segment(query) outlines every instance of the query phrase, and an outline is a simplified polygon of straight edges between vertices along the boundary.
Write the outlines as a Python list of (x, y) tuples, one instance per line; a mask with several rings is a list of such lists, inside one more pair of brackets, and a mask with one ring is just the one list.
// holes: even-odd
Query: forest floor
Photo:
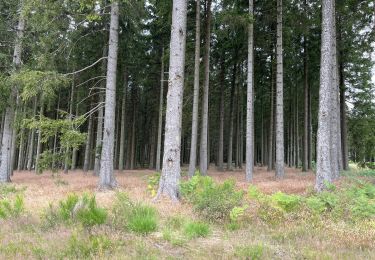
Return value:
[[(227, 230), (226, 225), (210, 223), (210, 234), (206, 237), (190, 239), (182, 238), (171, 239), (170, 235), (166, 236), (169, 220), (178, 217), (194, 220), (200, 219), (189, 202), (173, 203), (166, 200), (155, 202), (147, 189), (149, 176), (153, 175), (156, 171), (146, 170), (128, 170), (115, 173), (120, 188), (116, 191), (98, 192), (97, 187), (98, 178), (90, 172), (86, 174), (79, 170), (55, 176), (48, 172), (38, 175), (25, 171), (14, 173), (11, 186), (22, 193), (24, 198), (25, 213), (18, 217), (0, 220), (0, 259), (203, 259), (375, 259), (375, 219), (353, 223), (325, 220), (317, 224), (308, 218), (296, 220), (291, 216), (276, 224), (267, 223), (252, 215), (249, 220), (237, 230)], [(140, 202), (156, 208), (159, 220), (157, 230), (148, 235), (139, 235), (133, 232), (120, 231), (108, 224), (98, 226), (88, 230), (78, 225), (58, 225), (48, 229), (43, 226), (43, 219), (50, 204), (56, 205), (72, 193), (81, 194), (86, 192), (95, 194), (98, 205), (105, 208), (110, 212), (119, 190), (127, 193), (131, 201)], [(303, 173), (298, 169), (287, 168), (285, 178), (280, 181), (275, 180), (273, 172), (267, 172), (266, 168), (256, 167), (253, 184), (265, 194), (272, 194), (279, 191), (289, 194), (305, 195), (312, 192), (315, 179), (314, 172)], [(245, 182), (244, 170), (220, 172), (212, 170), (208, 174), (218, 183), (234, 178), (237, 188), (247, 191), (249, 184)], [(93, 236), (105, 237), (105, 241), (100, 240), (92, 245), (90, 241)], [(87, 245), (75, 245), (75, 239), (86, 241)], [(344, 176), (337, 185), (339, 186), (349, 178)]]

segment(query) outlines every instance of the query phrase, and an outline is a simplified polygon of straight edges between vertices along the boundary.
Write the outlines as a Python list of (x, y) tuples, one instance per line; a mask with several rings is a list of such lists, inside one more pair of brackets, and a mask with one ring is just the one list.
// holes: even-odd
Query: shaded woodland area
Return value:
[[(193, 243), (205, 258), (273, 259), (278, 258), (362, 258), (375, 257), (375, 248), (370, 242), (375, 236), (375, 89), (373, 80), (375, 37), (375, 2), (371, 0), (284, 1), (280, 0), (81, 0), (77, 1), (3, 0), (0, 5), (0, 221), (5, 220), (4, 246), (0, 248), (0, 258), (29, 258), (56, 259), (106, 258), (114, 252), (114, 260), (119, 258), (129, 242), (129, 258), (199, 258), (199, 254), (186, 244)], [(67, 228), (69, 248), (53, 251), (49, 242), (42, 246), (31, 243), (25, 253), (13, 254), (8, 242), (16, 239), (8, 232), (27, 214), (33, 215), (36, 233), (48, 241), (43, 232), (44, 224), (58, 238), (58, 228)], [(266, 240), (243, 246), (239, 237), (252, 229)], [(40, 218), (29, 209), (49, 207), (47, 202), (58, 200), (59, 205), (51, 205)], [(296, 229), (300, 225), (302, 238), (314, 233), (310, 244), (300, 244)], [(342, 247), (338, 248), (326, 241), (320, 251), (318, 240), (342, 241)], [(220, 244), (229, 230), (233, 240), (228, 248)], [(198, 245), (200, 240), (209, 243), (212, 233), (219, 234), (211, 246)], [(354, 241), (344, 240), (344, 229)], [(361, 237), (356, 232), (369, 231)], [(100, 235), (90, 233), (97, 228)], [(280, 238), (283, 233), (291, 237)]]

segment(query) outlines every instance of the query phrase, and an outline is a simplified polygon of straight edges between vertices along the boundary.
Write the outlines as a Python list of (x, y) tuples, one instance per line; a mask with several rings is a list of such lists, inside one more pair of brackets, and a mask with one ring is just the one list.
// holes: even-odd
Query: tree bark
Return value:
[(159, 106), (158, 130), (157, 143), (156, 162), (156, 170), (159, 171), (161, 170), (160, 164), (161, 158), (161, 151), (162, 139), (163, 111), (163, 107), (164, 101), (163, 103), (164, 95), (164, 48), (162, 49), (161, 66), (160, 86)]
[(274, 162), (274, 113), (274, 78), (273, 59), (271, 55), (271, 86), (270, 111), (270, 118), (269, 135), (268, 142), (269, 140), (268, 149), (268, 164), (267, 171), (272, 171)]
[(136, 126), (135, 128), (136, 122), (136, 109), (135, 98), (136, 94), (134, 94), (133, 99), (133, 113), (132, 128), (131, 133), (132, 131), (131, 138), (131, 142), (130, 159), (130, 169), (133, 170), (135, 166), (135, 163), (136, 141), (135, 137), (136, 133)]
[(193, 103), (192, 120), (192, 124), (191, 145), (190, 154), (189, 169), (188, 174), (190, 178), (194, 175), (196, 167), (197, 149), (198, 122), (199, 97), (200, 70), (200, 46), (201, 42), (200, 35), (200, 0), (196, 0), (196, 18), (195, 47), (195, 56), (194, 79)]
[(335, 8), (335, 1), (332, 1), (332, 11), (333, 15), (332, 22), (332, 49), (331, 53), (332, 57), (332, 77), (331, 98), (331, 109), (330, 113), (331, 117), (330, 127), (331, 143), (331, 159), (332, 176), (333, 180), (339, 177), (340, 166), (341, 162), (341, 145), (339, 145), (339, 141), (341, 143), (340, 131), (339, 122), (339, 105), (338, 94), (337, 63), (336, 29)]
[[(0, 158), (0, 183), (11, 182), (10, 176), (12, 171), (12, 144), (13, 134), (14, 112), (16, 108), (16, 101), (17, 95), (16, 86), (12, 86), (11, 93), (9, 100), (9, 105), (5, 110), (5, 114), (3, 132), (1, 143)], [(21, 66), (22, 42), (25, 26), (25, 19), (22, 12), (22, 1), (19, 10), (19, 19), (17, 29), (14, 48), (13, 59), (13, 69), (16, 70)]]
[(228, 149), (227, 170), (232, 171), (233, 169), (232, 162), (233, 146), (233, 142), (234, 122), (234, 101), (236, 85), (236, 81), (237, 67), (236, 60), (237, 56), (235, 52), (235, 61), (233, 69), (232, 82), (231, 92), (230, 107), (230, 127), (229, 131), (228, 148)]
[[(90, 161), (91, 147), (92, 129), (93, 119), (91, 114), (90, 114), (88, 122), (87, 138), (85, 146), (85, 150), (84, 161), (83, 171), (86, 172), (89, 170)], [(90, 108), (92, 107), (90, 104)]]
[(225, 60), (224, 53), (222, 53), (221, 60), (220, 84), (220, 118), (219, 137), (219, 141), (218, 162), (218, 169), (223, 172), (224, 166), (223, 158), (224, 156), (224, 119), (225, 113), (224, 109), (225, 103), (224, 97), (225, 98), (224, 94), (225, 80)]
[[(94, 170), (93, 175), (98, 176), (99, 176), (100, 166), (100, 159), (102, 146), (103, 132), (104, 107), (104, 98), (103, 94), (99, 91), (99, 105), (97, 121), (97, 129), (95, 147), (95, 153)], [(104, 75), (105, 75), (107, 67), (107, 59), (103, 59), (101, 70), (103, 74)], [(108, 50), (106, 42), (103, 47), (102, 53), (102, 57), (106, 57), (108, 54)], [(107, 82), (103, 80), (102, 87), (105, 88)]]
[(128, 83), (128, 75), (127, 70), (125, 67), (124, 74), (124, 81), (122, 102), (121, 113), (121, 118), (120, 137), (120, 144), (119, 159), (119, 163), (118, 168), (121, 172), (124, 168), (124, 163), (125, 155), (124, 157), (125, 151), (125, 130), (126, 126), (125, 122), (126, 118), (126, 102)]
[(284, 130), (283, 107), (283, 52), (282, 21), (283, 12), (282, 11), (282, 0), (277, 0), (277, 45), (276, 49), (277, 63), (277, 68), (276, 91), (276, 158), (275, 165), (276, 177), (280, 179), (284, 177)]
[[(39, 174), (38, 169), (38, 165), (40, 157), (40, 155), (42, 152), (42, 145), (41, 141), (42, 137), (42, 130), (40, 127), (38, 130), (37, 147), (36, 153), (35, 168), (35, 173)], [(44, 115), (44, 98), (42, 93), (41, 97), (41, 101), (39, 115), (39, 121), (41, 122)]]
[[(27, 168), (28, 171), (31, 171), (32, 167), (33, 160), (34, 146), (35, 133), (36, 131), (35, 128), (31, 129), (31, 133), (30, 142), (28, 146), (28, 151)], [(37, 108), (37, 97), (34, 98), (34, 102), (33, 115), (35, 119)]]
[[(72, 153), (72, 157), (71, 170), (75, 170), (77, 166), (77, 160), (78, 152), (78, 148), (73, 148)], [(75, 117), (78, 117), (79, 110), (78, 109), (78, 90), (77, 92), (77, 96), (76, 101), (77, 105), (76, 103)]]
[(205, 53), (204, 60), (205, 78), (203, 91), (202, 110), (202, 119), (200, 147), (200, 171), (202, 175), (207, 175), (208, 166), (209, 162), (208, 158), (208, 117), (209, 89), (210, 57), (210, 53), (211, 31), (211, 4), (212, 0), (207, 0), (206, 12), (207, 12), (206, 18), (205, 39)]
[(99, 189), (111, 189), (117, 186), (117, 183), (114, 174), (113, 160), (114, 144), (115, 112), (116, 100), (116, 75), (117, 69), (118, 47), (119, 10), (119, 5), (118, 1), (113, 1), (111, 5), (111, 13), (110, 28), (108, 57), (107, 78), (106, 86), (105, 107), (104, 128), (103, 143), (100, 161), (100, 172)]
[(331, 173), (332, 169), (331, 144), (330, 128), (331, 126), (330, 114), (332, 98), (331, 96), (332, 92), (331, 90), (332, 80), (332, 22), (333, 24), (332, 0), (323, 0), (322, 5), (322, 32), (321, 55), (320, 81), (319, 100), (318, 130), (317, 135), (317, 168), (315, 189), (318, 191), (322, 191), (325, 187), (325, 183), (333, 181)]
[[(249, 183), (253, 179), (254, 161), (254, 102), (253, 98), (254, 94), (254, 84), (253, 80), (254, 72), (254, 59), (253, 50), (254, 46), (253, 37), (253, 22), (251, 22), (248, 27), (248, 61), (247, 84), (247, 107), (246, 130), (246, 179)], [(249, 16), (253, 19), (254, 11), (253, 0), (249, 0)]]
[(170, 197), (173, 201), (177, 201), (180, 196), (179, 188), (180, 172), (181, 131), (182, 105), (184, 81), (185, 54), (186, 44), (186, 31), (187, 9), (187, 1), (183, 0), (173, 0), (172, 23), (171, 32), (170, 55), (169, 78), (169, 86), (167, 98), (166, 123), (165, 134), (163, 164), (163, 168), (158, 191), (157, 198), (164, 194)]
[[(17, 170), (19, 171), (23, 170), (24, 153), (25, 151), (25, 129), (22, 128), (21, 131), (20, 136), (20, 140), (18, 153)], [(22, 117), (23, 119), (25, 115), (26, 105), (26, 104), (23, 105)]]
[(307, 49), (307, 38), (305, 34), (304, 39), (303, 47), (304, 51), (303, 59), (304, 73), (304, 125), (304, 134), (303, 138), (304, 143), (303, 148), (303, 159), (302, 170), (303, 172), (307, 172), (309, 163), (308, 162), (308, 152), (309, 146), (308, 144), (309, 140), (308, 141), (309, 135), (309, 94), (308, 73), (308, 65), (307, 60), (308, 56)]
[(345, 90), (344, 73), (343, 63), (344, 62), (340, 61), (339, 69), (340, 83), (340, 102), (341, 110), (340, 108), (341, 115), (340, 113), (341, 123), (341, 141), (342, 147), (343, 163), (343, 167), (344, 171), (349, 169), (348, 160), (349, 162), (348, 153), (347, 132), (346, 106), (345, 102), (346, 100)]

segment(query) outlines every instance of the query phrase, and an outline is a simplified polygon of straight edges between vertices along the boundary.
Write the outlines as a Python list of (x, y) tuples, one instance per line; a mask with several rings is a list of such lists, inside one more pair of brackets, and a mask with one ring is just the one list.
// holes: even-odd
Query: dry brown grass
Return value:
[[(254, 246), (261, 245), (263, 249), (262, 259), (375, 259), (375, 222), (365, 222), (351, 226), (346, 223), (336, 223), (328, 221), (317, 225), (309, 220), (297, 222), (293, 219), (288, 219), (276, 226), (269, 225), (261, 221), (256, 214), (258, 205), (249, 201), (248, 220), (238, 231), (228, 231), (223, 225), (211, 225), (212, 232), (209, 237), (195, 239), (176, 246), (162, 237), (169, 217), (177, 215), (187, 219), (199, 218), (188, 203), (173, 203), (163, 199), (154, 204), (147, 190), (147, 177), (156, 172), (148, 170), (133, 170), (131, 171), (116, 172), (119, 190), (127, 193), (131, 200), (153, 205), (158, 210), (160, 221), (158, 231), (147, 236), (143, 236), (115, 229), (109, 225), (96, 226), (90, 233), (74, 226), (58, 226), (47, 231), (40, 228), (40, 214), (51, 202), (56, 203), (71, 193), (91, 192), (95, 194), (99, 205), (110, 209), (115, 199), (116, 191), (98, 192), (97, 187), (98, 178), (90, 172), (86, 174), (81, 171), (76, 171), (54, 177), (49, 172), (39, 175), (29, 172), (15, 172), (12, 183), (18, 188), (26, 187), (24, 193), (27, 216), (0, 222), (0, 259), (38, 259), (38, 249), (44, 257), (39, 259), (52, 259), (56, 252), (61, 252), (66, 249), (69, 240), (74, 233), (85, 239), (90, 235), (104, 235), (116, 243), (120, 243), (111, 251), (110, 255), (100, 252), (89, 258), (98, 259), (247, 259), (241, 252), (252, 251)], [(283, 180), (275, 181), (274, 172), (267, 172), (266, 168), (256, 166), (253, 182), (261, 191), (268, 194), (280, 191), (288, 193), (303, 194), (314, 186), (315, 175), (311, 172), (303, 173), (297, 169), (286, 168), (286, 175)], [(230, 178), (235, 179), (237, 188), (247, 190), (249, 185), (245, 180), (244, 170), (239, 170), (222, 172), (216, 171), (212, 165), (209, 174), (215, 181), (220, 182)]]
[[(110, 207), (114, 200), (115, 191), (98, 192), (97, 187), (98, 177), (92, 175), (92, 172), (85, 173), (82, 171), (78, 170), (76, 171), (71, 171), (67, 174), (60, 173), (57, 177), (53, 177), (50, 172), (46, 172), (40, 175), (27, 171), (15, 172), (11, 182), (18, 187), (28, 186), (25, 192), (25, 203), (28, 208), (37, 209), (45, 208), (51, 202), (60, 200), (70, 193), (74, 193), (91, 192), (95, 193), (98, 201), (103, 206)], [(297, 169), (287, 168), (284, 180), (275, 181), (274, 172), (267, 172), (266, 168), (262, 167), (256, 167), (255, 170), (253, 184), (257, 186), (262, 191), (266, 193), (272, 193), (277, 191), (281, 191), (289, 193), (304, 193), (308, 187), (313, 187), (314, 181), (314, 175), (312, 172), (304, 173)], [(126, 170), (121, 172), (116, 172), (116, 176), (119, 186), (119, 190), (127, 192), (130, 198), (136, 201), (141, 201), (151, 203), (152, 199), (146, 190), (147, 184), (147, 176), (154, 174), (156, 171), (146, 170)], [(236, 185), (240, 188), (246, 190), (249, 184), (245, 180), (244, 170), (227, 171), (221, 172), (211, 169), (208, 174), (213, 177), (215, 181), (221, 182), (227, 179), (231, 178), (236, 180)], [(155, 204), (158, 210), (172, 215), (176, 213), (188, 213), (192, 210), (187, 204), (183, 205), (169, 202), (168, 200), (164, 200)], [(61, 184), (63, 182), (67, 183), (67, 185)]]

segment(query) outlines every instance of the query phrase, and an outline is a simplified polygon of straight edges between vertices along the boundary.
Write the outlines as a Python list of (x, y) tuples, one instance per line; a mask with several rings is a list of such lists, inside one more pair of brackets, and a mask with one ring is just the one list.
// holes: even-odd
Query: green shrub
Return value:
[(155, 174), (148, 176), (147, 181), (148, 184), (147, 189), (151, 196), (153, 197), (155, 196), (159, 185), (160, 177), (161, 176), (160, 173), (155, 173)]
[(87, 239), (88, 238), (77, 237), (77, 235), (72, 235), (69, 240), (66, 248), (62, 254), (63, 258), (74, 259), (85, 259), (94, 257), (98, 257), (98, 255), (103, 256), (103, 254), (110, 251), (114, 244), (109, 238), (103, 235), (99, 236), (91, 236)]
[(130, 230), (136, 233), (143, 234), (147, 234), (152, 232), (156, 230), (157, 228), (157, 214), (155, 209), (149, 206), (138, 204), (139, 205), (134, 205), (134, 206), (128, 217), (129, 217), (128, 221), (128, 225), (127, 225)]
[(350, 206), (350, 211), (353, 215), (353, 217), (358, 218), (370, 218), (375, 216), (375, 186), (369, 183), (362, 182), (358, 182), (358, 184), (350, 189), (346, 193), (346, 197), (348, 201), (351, 201)]
[(187, 219), (186, 218), (182, 216), (177, 215), (175, 216), (168, 217), (167, 221), (166, 221), (165, 225), (169, 228), (177, 230), (182, 229), (180, 228), (184, 226), (183, 225), (187, 222)]
[(240, 246), (235, 248), (235, 256), (240, 258), (243, 259), (249, 259), (253, 260), (262, 259), (263, 254), (264, 250), (264, 246), (260, 244), (258, 245), (244, 246)]
[(199, 172), (200, 171), (197, 171), (194, 176), (187, 181), (183, 182), (181, 182), (180, 187), (180, 191), (183, 197), (184, 197), (188, 200), (193, 200), (197, 192), (201, 192), (202, 190), (206, 190), (211, 188), (215, 185), (211, 177), (207, 176), (201, 176)]
[(79, 200), (79, 198), (77, 194), (69, 194), (67, 198), (66, 199), (59, 202), (59, 214), (61, 218), (65, 221), (67, 221), (74, 217), (73, 216), (74, 209), (77, 204)]
[(87, 227), (91, 227), (95, 225), (99, 225), (105, 223), (107, 217), (107, 213), (105, 209), (103, 208), (99, 208), (97, 205), (96, 201), (95, 196), (91, 196), (91, 197), (83, 195), (82, 200), (82, 207), (77, 209), (76, 216), (77, 220), (85, 226)]
[(130, 200), (127, 194), (123, 192), (117, 192), (116, 195), (116, 199), (112, 210), (113, 224), (119, 228), (121, 228), (125, 227), (128, 219), (128, 217), (127, 217), (131, 211), (133, 206), (133, 204)]
[(169, 228), (164, 228), (162, 232), (162, 236), (164, 240), (168, 241), (170, 243), (175, 246), (182, 246), (186, 241), (186, 239), (180, 236), (179, 233), (179, 232), (174, 231)]
[(228, 180), (221, 184), (215, 184), (212, 179), (213, 178), (207, 176), (203, 177), (199, 175), (196, 175), (188, 181), (181, 184), (181, 189), (182, 195), (186, 197), (189, 201), (193, 203), (195, 209), (201, 216), (210, 221), (215, 221), (217, 222), (229, 220), (231, 211), (234, 207), (238, 207), (242, 205), (243, 197), (243, 191), (235, 191), (235, 184), (233, 180)]
[(2, 219), (13, 217), (17, 217), (21, 215), (21, 214), (24, 210), (24, 200), (23, 196), (19, 195), (17, 195), (14, 200), (15, 201), (11, 201), (7, 199), (0, 200), (0, 218), (4, 218)]
[(354, 206), (353, 204), (350, 208), (350, 210), (354, 217), (359, 218), (371, 218), (375, 216), (375, 200), (370, 201), (370, 200), (363, 196), (359, 196), (354, 202)]
[(186, 224), (184, 228), (184, 233), (187, 238), (191, 239), (201, 237), (207, 237), (209, 234), (210, 233), (210, 229), (209, 225), (203, 222), (190, 222)]
[(13, 185), (4, 184), (0, 184), (0, 199), (4, 198), (9, 194), (13, 193), (17, 193), (19, 190)]
[(152, 207), (138, 203), (139, 204), (133, 204), (125, 193), (117, 193), (116, 200), (113, 209), (113, 221), (115, 226), (133, 231), (133, 232), (141, 234), (147, 234), (152, 232), (156, 230), (157, 226), (158, 218), (156, 209)]
[(57, 210), (50, 204), (49, 207), (45, 212), (43, 216), (46, 223), (46, 227), (52, 227), (61, 222), (70, 223), (76, 222), (81, 224), (86, 227), (91, 227), (95, 225), (99, 225), (105, 223), (107, 216), (107, 211), (103, 208), (97, 206), (96, 200), (94, 195), (85, 194), (80, 197), (75, 194), (69, 194), (67, 198), (59, 202), (59, 206)]
[(278, 193), (275, 193), (270, 197), (273, 202), (279, 207), (285, 211), (288, 212), (290, 212), (296, 209), (297, 209), (300, 204), (302, 198), (296, 195), (290, 195), (280, 192), (276, 192)]
[(53, 228), (54, 227), (60, 223), (62, 218), (61, 217), (59, 214), (58, 210), (54, 207), (52, 203), (49, 203), (49, 206), (45, 209), (44, 210), (41, 217), (42, 221), (42, 228), (45, 229)]
[(320, 197), (313, 196), (312, 197), (308, 197), (305, 201), (307, 206), (313, 213), (317, 213), (318, 214), (324, 212), (326, 209), (326, 203), (319, 198)]
[(248, 192), (248, 197), (251, 199), (259, 199), (265, 196), (263, 194), (260, 190), (259, 192), (259, 190), (256, 186), (252, 185), (249, 185)]

